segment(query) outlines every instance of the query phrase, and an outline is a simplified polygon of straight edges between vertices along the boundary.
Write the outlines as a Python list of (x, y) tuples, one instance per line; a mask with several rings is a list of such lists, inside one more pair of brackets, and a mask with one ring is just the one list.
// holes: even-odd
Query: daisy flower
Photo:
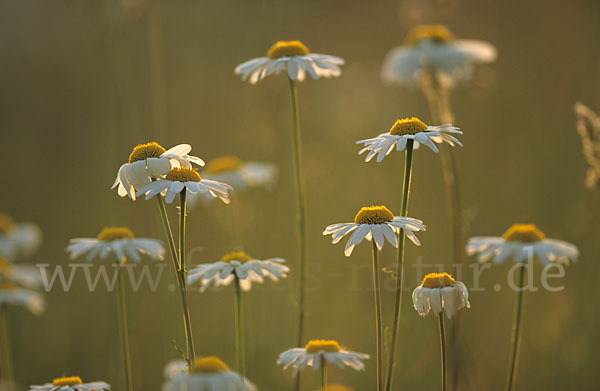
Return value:
[(271, 74), (279, 74), (286, 69), (288, 77), (292, 80), (304, 81), (307, 72), (314, 80), (323, 77), (327, 78), (340, 76), (341, 72), (340, 65), (344, 65), (344, 60), (338, 57), (322, 54), (310, 53), (307, 47), (301, 41), (295, 40), (293, 41), (277, 41), (268, 51), (266, 57), (261, 57), (250, 60), (239, 65), (235, 69), (235, 74), (241, 75), (242, 80), (249, 80), (251, 84), (255, 84)]
[(432, 310), (436, 315), (440, 315), (443, 310), (449, 319), (464, 307), (469, 308), (470, 304), (468, 300), (468, 292), (464, 283), (456, 280), (446, 273), (430, 273), (425, 276), (421, 284), (413, 292), (412, 297), (415, 310), (423, 317), (427, 315)]
[(117, 177), (112, 187), (113, 189), (117, 186), (119, 196), (123, 197), (127, 195), (134, 201), (136, 198), (136, 190), (140, 189), (155, 179), (163, 177), (174, 167), (192, 168), (192, 163), (200, 166), (204, 166), (204, 161), (197, 157), (188, 155), (192, 148), (187, 144), (181, 144), (167, 150), (155, 142), (148, 143), (135, 146), (131, 153), (127, 162), (120, 167)]
[(160, 193), (165, 192), (165, 199), (167, 203), (171, 203), (174, 199), (176, 195), (184, 191), (194, 194), (198, 193), (206, 195), (212, 198), (218, 198), (226, 204), (230, 204), (229, 193), (232, 189), (232, 187), (224, 183), (201, 178), (199, 174), (194, 169), (181, 167), (176, 167), (167, 172), (165, 178), (150, 183), (139, 190), (135, 195), (139, 196), (146, 193), (146, 200), (151, 198)]
[(201, 283), (200, 291), (204, 291), (211, 285), (217, 287), (229, 285), (236, 277), (239, 278), (240, 286), (244, 291), (250, 291), (252, 283), (263, 283), (264, 278), (267, 277), (274, 281), (279, 281), (280, 278), (286, 278), (289, 271), (289, 267), (283, 264), (286, 260), (279, 258), (274, 258), (263, 260), (256, 259), (247, 255), (245, 252), (234, 252), (225, 255), (218, 261), (214, 263), (204, 264), (198, 265), (189, 271), (187, 280), (188, 284), (192, 284), (198, 281)]
[(408, 35), (403, 46), (392, 49), (385, 57), (382, 69), (381, 76), (384, 82), (408, 85), (415, 85), (421, 75), (426, 72), (433, 72), (447, 80), (447, 84), (451, 86), (461, 79), (470, 79), (472, 72), (473, 64), (494, 62), (497, 56), (496, 48), (489, 43), (478, 40), (457, 40), (445, 26), (439, 25), (421, 25), (414, 28)]
[(71, 376), (69, 377), (63, 377), (54, 379), (52, 383), (48, 383), (43, 385), (31, 385), (29, 391), (97, 391), (110, 390), (112, 386), (102, 381), (88, 383), (84, 383), (80, 377), (76, 376)]
[(8, 215), (0, 213), (0, 256), (13, 260), (19, 255), (23, 255), (27, 256), (32, 254), (39, 246), (41, 242), (42, 236), (41, 232), (38, 226), (32, 223), (17, 223)]
[(397, 151), (401, 151), (405, 149), (409, 141), (414, 143), (414, 149), (418, 148), (420, 144), (423, 144), (435, 152), (440, 152), (435, 144), (447, 143), (451, 146), (458, 145), (462, 147), (462, 143), (452, 134), (462, 134), (463, 132), (450, 124), (446, 124), (438, 126), (429, 126), (416, 117), (397, 120), (389, 131), (381, 134), (374, 138), (357, 141), (356, 144), (361, 144), (365, 147), (359, 151), (359, 155), (368, 152), (364, 161), (368, 162), (377, 155), (377, 162), (380, 162), (395, 149)]
[(177, 360), (169, 363), (165, 369), (165, 374), (167, 381), (163, 384), (162, 391), (191, 391), (195, 390), (210, 391), (256, 391), (256, 387), (248, 380), (237, 373), (230, 370), (222, 360), (217, 357), (212, 356), (208, 357), (197, 358), (188, 370), (185, 361), (181, 360)]
[(238, 189), (261, 187), (267, 189), (272, 188), (277, 176), (277, 169), (274, 164), (257, 162), (246, 162), (233, 155), (227, 155), (209, 160), (201, 172), (203, 177), (209, 179), (226, 183)]
[(28, 288), (38, 288), (42, 282), (41, 274), (38, 268), (27, 265), (15, 265), (0, 256), (0, 283), (6, 282), (9, 283), (13, 283), (20, 286)]
[(544, 264), (548, 264), (552, 262), (568, 265), (570, 261), (575, 262), (579, 256), (579, 252), (576, 246), (565, 241), (553, 239), (547, 239), (542, 231), (532, 224), (514, 224), (500, 237), (474, 237), (469, 239), (466, 249), (468, 255), (478, 254), (478, 260), (483, 263), (492, 260), (496, 263), (500, 263), (511, 257), (517, 263), (525, 263), (529, 256), (533, 256)]
[(135, 238), (131, 230), (125, 227), (106, 227), (98, 234), (96, 238), (79, 238), (71, 239), (66, 251), (70, 253), (71, 259), (87, 254), (86, 259), (90, 261), (97, 257), (104, 259), (112, 253), (120, 261), (126, 258), (137, 262), (141, 260), (141, 254), (150, 256), (152, 259), (161, 260), (163, 259), (165, 251), (160, 241), (148, 238)]
[(308, 365), (316, 371), (323, 365), (328, 364), (334, 364), (340, 368), (349, 367), (355, 370), (360, 371), (364, 370), (365, 365), (363, 361), (370, 358), (368, 354), (353, 352), (342, 348), (338, 342), (334, 340), (311, 340), (304, 348), (292, 348), (280, 354), (277, 363), (284, 366), (284, 370), (291, 366), (293, 369), (293, 375), (296, 376), (298, 372), (304, 370)]
[(0, 285), (0, 305), (5, 305), (3, 304), (21, 306), (25, 308), (35, 315), (39, 315), (42, 314), (45, 308), (45, 304), (44, 297), (39, 292), (19, 286), (13, 283), (2, 282)]
[(408, 217), (395, 216), (386, 206), (372, 206), (361, 208), (355, 217), (353, 223), (341, 223), (329, 225), (324, 231), (322, 235), (332, 235), (332, 243), (336, 245), (345, 235), (353, 233), (346, 244), (344, 252), (346, 256), (350, 256), (355, 246), (361, 243), (365, 239), (370, 240), (375, 240), (378, 250), (382, 249), (385, 241), (384, 238), (395, 247), (398, 247), (398, 241), (396, 236), (402, 229), (405, 233), (407, 238), (412, 241), (415, 245), (420, 246), (420, 242), (414, 232), (425, 231), (426, 227), (421, 220)]

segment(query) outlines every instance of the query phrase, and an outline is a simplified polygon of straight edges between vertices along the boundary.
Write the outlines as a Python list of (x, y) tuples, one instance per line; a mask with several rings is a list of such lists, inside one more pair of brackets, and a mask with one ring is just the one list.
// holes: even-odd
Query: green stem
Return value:
[(235, 274), (235, 303), (234, 301), (236, 335), (235, 339), (237, 367), (239, 373), (243, 378), (245, 375), (245, 351), (244, 328), (244, 322), (242, 302), (242, 295), (239, 277)]
[(179, 228), (179, 262), (180, 268), (178, 271), (178, 276), (180, 292), (183, 306), (184, 325), (185, 327), (187, 346), (187, 362), (190, 367), (195, 360), (195, 353), (189, 308), (187, 301), (187, 291), (185, 253), (186, 217), (187, 213), (186, 208), (186, 189), (184, 188), (180, 194), (180, 207), (179, 220), (180, 224)]
[(119, 321), (119, 332), (120, 334), (124, 368), (127, 387), (127, 391), (133, 391), (132, 375), (131, 368), (131, 360), (129, 340), (128, 334), (127, 313), (125, 290), (125, 281), (122, 275), (120, 260), (116, 259), (118, 284), (117, 289), (117, 305)]
[(2, 376), (6, 382), (7, 387), (7, 391), (14, 391), (15, 387), (14, 380), (14, 375), (12, 361), (12, 357), (10, 345), (8, 314), (8, 308), (7, 304), (0, 304), (0, 338), (2, 361)]
[(323, 356), (323, 355), (320, 356), (321, 364), (321, 386), (320, 390), (322, 391), (326, 391), (327, 387), (327, 367), (326, 362)]
[(438, 314), (439, 320), (440, 346), (441, 356), (441, 387), (442, 391), (447, 391), (447, 370), (446, 347), (445, 327), (444, 320), (444, 314), (443, 310)]
[[(398, 235), (397, 265), (396, 288), (395, 297), (394, 318), (392, 328), (392, 336), (389, 355), (387, 373), (385, 385), (385, 390), (390, 391), (392, 388), (393, 377), (395, 366), (396, 353), (399, 330), (399, 325), (402, 301), (402, 294), (403, 272), (405, 256), (405, 234), (403, 230)], [(406, 217), (407, 213), (410, 192), (412, 173), (413, 140), (408, 140), (405, 151), (405, 161), (403, 185), (403, 195), (401, 203), (401, 216)]]
[(382, 313), (380, 291), (380, 269), (377, 245), (373, 237), (372, 244), (373, 278), (374, 296), (375, 316), (376, 338), (376, 346), (377, 358), (376, 362), (377, 372), (377, 376), (376, 387), (377, 391), (381, 391), (383, 386), (383, 350)]
[(169, 246), (170, 251), (175, 271), (178, 271), (180, 268), (177, 252), (176, 246), (168, 218), (164, 201), (164, 198), (161, 196), (156, 196), (158, 203), (159, 212), (161, 216), (161, 218)]
[(506, 390), (510, 391), (514, 390), (516, 380), (518, 360), (519, 358), (520, 332), (521, 316), (523, 301), (523, 286), (525, 270), (526, 270), (525, 266), (521, 266), (519, 272), (518, 289), (515, 302), (511, 342), (511, 348), (510, 361), (506, 384)]

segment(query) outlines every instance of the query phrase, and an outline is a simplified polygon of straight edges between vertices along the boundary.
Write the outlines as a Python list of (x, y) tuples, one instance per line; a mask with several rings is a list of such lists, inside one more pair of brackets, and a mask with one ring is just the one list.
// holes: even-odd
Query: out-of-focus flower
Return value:
[(483, 263), (492, 260), (496, 263), (500, 263), (509, 258), (513, 258), (516, 263), (525, 263), (529, 256), (533, 256), (544, 264), (555, 262), (567, 265), (571, 261), (576, 261), (579, 255), (579, 252), (576, 246), (565, 241), (546, 238), (544, 233), (532, 224), (514, 224), (500, 237), (474, 237), (469, 239), (466, 249), (468, 255), (478, 254), (478, 260)]
[(29, 391), (97, 391), (110, 390), (111, 386), (105, 382), (101, 381), (88, 383), (84, 383), (80, 377), (76, 376), (71, 376), (69, 377), (63, 377), (54, 379), (52, 383), (48, 383), (43, 385), (31, 385)]
[(341, 75), (340, 65), (344, 65), (344, 60), (338, 57), (322, 54), (310, 53), (308, 49), (302, 42), (296, 40), (294, 41), (277, 41), (268, 51), (266, 57), (255, 58), (239, 65), (235, 68), (235, 74), (241, 75), (243, 80), (249, 80), (251, 84), (255, 84), (271, 74), (278, 74), (286, 69), (288, 77), (292, 80), (303, 81), (307, 72), (312, 78), (317, 79), (321, 77), (336, 77)]
[(424, 144), (436, 153), (440, 151), (435, 144), (447, 143), (451, 146), (458, 145), (462, 147), (462, 143), (455, 137), (451, 134), (462, 134), (463, 132), (450, 124), (446, 124), (438, 126), (429, 126), (416, 117), (397, 120), (389, 131), (381, 134), (374, 138), (357, 141), (357, 144), (363, 144), (364, 148), (359, 151), (359, 156), (368, 150), (365, 161), (369, 162), (373, 157), (377, 156), (377, 162), (380, 162), (395, 149), (397, 151), (403, 151), (407, 144), (408, 140), (413, 140), (415, 149), (419, 148), (419, 144)]
[(272, 188), (276, 179), (277, 173), (277, 169), (274, 164), (257, 162), (246, 162), (233, 155), (226, 155), (208, 161), (201, 173), (204, 178), (218, 181), (226, 183), (232, 186), (237, 190), (241, 190), (247, 188), (260, 187), (268, 189)]
[(1, 257), (0, 258), (0, 283), (12, 283), (24, 287), (34, 289), (39, 288), (42, 282), (41, 274), (39, 269), (33, 266), (27, 265), (20, 265), (14, 264)]
[(35, 315), (40, 315), (45, 310), (45, 302), (44, 298), (40, 293), (33, 290), (22, 287), (12, 283), (0, 283), (0, 306), (5, 304), (10, 305), (21, 306), (25, 308)]
[(577, 120), (577, 129), (582, 141), (583, 152), (589, 167), (587, 172), (587, 176), (585, 180), (585, 186), (590, 189), (598, 189), (600, 182), (600, 117), (590, 109), (581, 103), (576, 103), (574, 108)]
[(208, 391), (256, 391), (256, 387), (250, 381), (239, 374), (230, 370), (222, 360), (217, 357), (212, 356), (208, 357), (197, 358), (188, 371), (186, 363), (182, 360), (176, 360), (168, 363), (165, 369), (165, 376), (168, 380), (163, 384), (162, 391), (193, 391), (197, 390)]
[(384, 82), (408, 85), (414, 85), (418, 83), (421, 76), (427, 73), (433, 73), (448, 86), (453, 86), (458, 80), (471, 78), (473, 64), (494, 62), (497, 56), (496, 48), (492, 44), (478, 40), (457, 40), (451, 32), (443, 25), (421, 25), (416, 27), (408, 34), (404, 45), (392, 49), (385, 57), (381, 75)]
[(432, 310), (435, 315), (440, 315), (443, 310), (449, 319), (464, 307), (469, 308), (470, 304), (468, 300), (468, 291), (464, 283), (456, 280), (446, 273), (430, 273), (425, 276), (421, 284), (413, 292), (412, 296), (414, 307), (421, 316), (426, 316)]
[(0, 256), (8, 259), (12, 261), (20, 255), (28, 256), (34, 253), (40, 245), (42, 238), (42, 233), (38, 226), (32, 223), (17, 223), (8, 215), (0, 213)]

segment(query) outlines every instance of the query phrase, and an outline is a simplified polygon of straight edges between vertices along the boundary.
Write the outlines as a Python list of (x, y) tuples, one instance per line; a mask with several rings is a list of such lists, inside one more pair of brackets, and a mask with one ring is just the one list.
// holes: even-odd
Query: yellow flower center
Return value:
[(419, 132), (427, 131), (428, 126), (417, 117), (410, 118), (398, 119), (389, 131), (389, 135), (413, 135)]
[(97, 239), (103, 241), (109, 241), (123, 239), (133, 239), (134, 235), (130, 229), (126, 227), (106, 227), (97, 235)]
[(182, 167), (177, 167), (170, 170), (167, 174), (165, 179), (172, 181), (185, 182), (189, 181), (196, 182), (200, 182), (201, 178), (197, 171), (193, 169), (190, 169)]
[(14, 267), (15, 266), (4, 258), (0, 257), (0, 276), (4, 275)]
[(57, 378), (53, 380), (53, 386), (64, 386), (81, 385), (82, 381), (80, 377), (76, 376), (73, 376), (69, 377), (65, 377)]
[(197, 374), (202, 373), (216, 373), (230, 370), (228, 367), (221, 359), (215, 356), (205, 357), (197, 358), (190, 368), (188, 373), (193, 373)]
[(382, 224), (389, 221), (393, 220), (394, 216), (392, 212), (388, 208), (384, 206), (370, 206), (368, 207), (362, 207), (356, 215), (354, 219), (355, 223), (360, 224)]
[(310, 340), (305, 347), (306, 353), (316, 353), (320, 351), (333, 352), (340, 352), (341, 348), (338, 342), (334, 340)]
[(325, 387), (325, 390), (328, 391), (355, 391), (351, 388), (343, 385), (335, 384), (330, 384)]
[(223, 262), (239, 261), (240, 263), (244, 263), (254, 258), (248, 256), (245, 252), (241, 251), (238, 252), (235, 252), (229, 253), (223, 256), (220, 261)]
[(166, 150), (162, 146), (155, 142), (148, 142), (150, 143), (136, 145), (130, 155), (128, 162), (132, 163), (136, 161), (144, 160), (150, 158), (157, 158), (161, 156)]
[(545, 239), (544, 233), (540, 230), (533, 224), (513, 224), (502, 236), (502, 238), (508, 241), (533, 242), (541, 241)]
[(0, 214), (0, 233), (6, 233), (10, 231), (15, 225), (15, 223), (13, 219), (9, 216), (5, 214), (1, 213)]
[(220, 157), (208, 161), (204, 169), (203, 168), (203, 173), (210, 174), (221, 173), (219, 172), (234, 170), (238, 169), (242, 164), (242, 160), (232, 155), (227, 155)]
[(0, 283), (0, 291), (11, 291), (17, 288), (18, 287), (16, 284), (12, 283)]
[(295, 40), (291, 41), (278, 41), (269, 49), (266, 56), (272, 59), (276, 59), (282, 57), (287, 57), (300, 56), (308, 54), (309, 52), (308, 48), (299, 40)]
[(455, 40), (454, 36), (446, 26), (442, 25), (419, 25), (412, 29), (407, 36), (405, 40), (406, 45), (414, 46), (424, 39), (429, 39), (436, 44), (445, 43)]
[(457, 281), (447, 273), (430, 273), (425, 276), (421, 285), (426, 288), (441, 288), (453, 286)]

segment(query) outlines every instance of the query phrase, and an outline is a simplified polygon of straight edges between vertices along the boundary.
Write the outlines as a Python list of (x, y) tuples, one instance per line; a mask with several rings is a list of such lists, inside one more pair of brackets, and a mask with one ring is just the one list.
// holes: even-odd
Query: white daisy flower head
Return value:
[(209, 391), (256, 391), (255, 385), (239, 374), (230, 370), (222, 360), (217, 357), (212, 356), (197, 358), (188, 370), (184, 362), (180, 360), (168, 364), (169, 372), (165, 371), (165, 375), (167, 375), (167, 381), (163, 384), (162, 391), (192, 391), (196, 390)]
[(23, 307), (35, 315), (41, 315), (45, 309), (45, 301), (43, 295), (36, 291), (8, 282), (2, 282), (0, 285), (0, 305), (11, 305)]
[(32, 223), (17, 223), (8, 215), (0, 212), (0, 256), (13, 260), (20, 255), (28, 256), (34, 253), (41, 243), (42, 237), (41, 231), (38, 226)]
[(353, 352), (342, 348), (338, 342), (334, 340), (311, 340), (305, 347), (289, 349), (280, 354), (277, 363), (284, 366), (284, 370), (290, 367), (293, 367), (293, 375), (296, 376), (298, 372), (304, 370), (308, 365), (317, 371), (323, 364), (334, 364), (340, 368), (349, 367), (360, 372), (366, 367), (363, 361), (370, 358), (368, 354)]
[(362, 207), (356, 215), (353, 223), (341, 223), (329, 225), (324, 231), (322, 235), (332, 235), (332, 243), (336, 244), (346, 235), (352, 233), (346, 244), (345, 251), (345, 256), (350, 256), (355, 246), (359, 244), (365, 239), (369, 241), (374, 240), (379, 251), (383, 248), (385, 239), (395, 247), (398, 247), (398, 240), (396, 235), (403, 230), (407, 238), (419, 247), (421, 243), (414, 232), (425, 231), (426, 227), (421, 220), (408, 217), (395, 216), (386, 206), (369, 206), (367, 207)]
[(357, 153), (360, 155), (367, 152), (365, 159), (367, 163), (377, 156), (376, 162), (380, 162), (393, 151), (403, 151), (409, 142), (413, 143), (413, 148), (418, 149), (420, 144), (423, 144), (435, 152), (440, 152), (436, 144), (448, 143), (451, 147), (457, 145), (462, 147), (462, 143), (453, 135), (463, 133), (460, 129), (449, 124), (437, 126), (431, 126), (426, 124), (418, 118), (412, 117), (397, 120), (388, 132), (382, 133), (374, 138), (357, 141), (356, 143), (365, 146)]
[(340, 66), (344, 64), (344, 60), (338, 57), (322, 54), (310, 53), (307, 47), (301, 41), (296, 40), (292, 41), (277, 41), (268, 51), (266, 57), (255, 58), (239, 65), (235, 68), (235, 74), (241, 75), (242, 80), (249, 80), (251, 84), (255, 84), (271, 74), (280, 74), (284, 69), (291, 80), (304, 81), (307, 72), (314, 79), (336, 77), (341, 75), (341, 71)]
[(237, 277), (239, 281), (241, 289), (245, 291), (249, 291), (253, 283), (257, 283), (262, 284), (265, 278), (269, 278), (274, 281), (278, 281), (282, 278), (286, 278), (290, 268), (284, 264), (285, 260), (281, 258), (274, 258), (263, 260), (256, 259), (248, 255), (242, 251), (225, 254), (218, 262), (198, 265), (189, 271), (187, 279), (188, 285), (200, 281), (201, 286), (199, 291), (204, 292), (209, 286), (219, 287), (229, 285)]
[(226, 204), (230, 204), (229, 193), (232, 189), (230, 185), (220, 182), (201, 178), (197, 171), (191, 168), (176, 167), (169, 170), (164, 179), (160, 179), (150, 183), (139, 190), (136, 194), (138, 196), (145, 194), (147, 200), (157, 195), (164, 194), (167, 203), (172, 203), (176, 195), (180, 194), (185, 189), (186, 193), (196, 194), (196, 193), (213, 198), (218, 198)]
[(533, 224), (514, 224), (500, 237), (474, 237), (469, 240), (466, 247), (467, 254), (470, 255), (478, 254), (478, 259), (481, 263), (493, 260), (494, 263), (501, 263), (510, 257), (517, 263), (526, 263), (529, 257), (535, 257), (545, 265), (554, 262), (567, 265), (572, 261), (577, 261), (579, 255), (579, 251), (575, 245), (561, 240), (551, 239), (546, 238), (544, 233)]
[(105, 382), (101, 381), (86, 383), (85, 384), (79, 376), (72, 376), (68, 377), (55, 378), (52, 383), (48, 383), (43, 385), (31, 385), (29, 391), (99, 391), (110, 390), (111, 386)]
[(492, 44), (478, 40), (457, 40), (447, 27), (440, 25), (421, 25), (416, 27), (408, 34), (404, 45), (392, 49), (385, 57), (381, 74), (383, 82), (413, 86), (418, 83), (424, 74), (434, 74), (438, 79), (442, 80), (447, 87), (452, 87), (460, 80), (467, 80), (471, 78), (474, 64), (492, 63), (498, 55), (496, 49)]
[(424, 317), (431, 311), (436, 315), (440, 315), (444, 310), (448, 318), (450, 318), (463, 308), (470, 308), (470, 304), (468, 300), (468, 291), (464, 283), (457, 281), (447, 273), (430, 273), (425, 276), (422, 283), (413, 292), (412, 296), (414, 308), (420, 315)]
[(70, 243), (66, 249), (72, 259), (85, 255), (88, 262), (96, 258), (105, 259), (111, 254), (121, 262), (128, 260), (139, 262), (141, 259), (141, 255), (146, 255), (155, 260), (162, 260), (165, 254), (165, 250), (160, 241), (155, 239), (147, 238), (136, 238), (130, 229), (126, 227), (106, 227), (94, 238), (75, 238), (70, 240)]
[(127, 195), (134, 201), (136, 198), (136, 191), (150, 183), (155, 179), (160, 178), (167, 174), (171, 168), (176, 167), (192, 168), (192, 163), (199, 166), (204, 166), (204, 161), (198, 157), (188, 155), (192, 148), (187, 144), (181, 144), (167, 150), (154, 141), (149, 143), (137, 145), (130, 154), (128, 161), (120, 167), (117, 177), (112, 187), (113, 189), (117, 186), (119, 196), (123, 197)]
[(42, 278), (39, 268), (29, 265), (20, 265), (14, 264), (1, 257), (0, 258), (0, 283), (12, 283), (23, 287), (35, 289), (40, 287), (42, 282)]
[(275, 182), (277, 175), (277, 169), (274, 164), (257, 162), (246, 162), (235, 156), (231, 155), (226, 155), (208, 161), (205, 167), (201, 172), (203, 177), (209, 179), (226, 183), (234, 187), (236, 190), (248, 188), (260, 188), (271, 189)]

